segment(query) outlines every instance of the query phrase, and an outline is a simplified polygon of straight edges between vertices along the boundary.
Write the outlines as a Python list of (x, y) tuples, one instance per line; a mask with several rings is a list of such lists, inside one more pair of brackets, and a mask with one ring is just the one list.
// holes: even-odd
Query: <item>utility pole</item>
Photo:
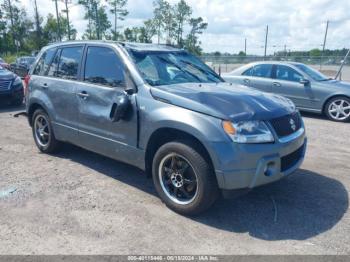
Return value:
[(328, 31), (329, 22), (327, 19), (326, 28), (324, 39), (322, 51), (321, 55), (320, 64), (320, 69), (322, 69), (322, 62), (324, 54), (324, 53), (326, 42)]
[(264, 57), (264, 61), (266, 59), (267, 47), (268, 33), (268, 24), (266, 27), (266, 33), (265, 42)]
[(65, 0), (65, 5), (66, 9), (65, 10), (67, 19), (68, 35), (68, 40), (71, 40), (71, 37), (70, 32), (71, 34), (70, 30), (71, 32), (70, 27), (69, 13), (68, 6), (68, 0)]
[(41, 45), (42, 41), (41, 36), (40, 19), (37, 6), (37, 2), (38, 1), (34, 0), (34, 4), (35, 18), (36, 30), (36, 34), (37, 40), (36, 38), (37, 44), (37, 48), (40, 49), (41, 47)]
[(245, 37), (245, 45), (244, 52), (246, 56), (247, 54), (247, 40)]
[(55, 2), (56, 13), (57, 25), (57, 32), (59, 41), (62, 41), (60, 27), (60, 22), (58, 8), (58, 3), (57, 1), (59, 0), (54, 0)]
[(284, 48), (285, 57), (287, 57), (287, 45), (285, 43)]
[(98, 8), (98, 4), (96, 0), (95, 1), (95, 9), (96, 19), (97, 25), (96, 27), (97, 39), (100, 40), (100, 28), (99, 19)]

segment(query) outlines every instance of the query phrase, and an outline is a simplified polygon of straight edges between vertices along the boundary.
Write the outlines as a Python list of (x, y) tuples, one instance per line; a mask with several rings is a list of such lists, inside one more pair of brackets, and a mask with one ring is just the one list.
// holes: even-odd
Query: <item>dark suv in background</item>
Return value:
[(241, 86), (233, 88), (201, 61), (183, 50), (161, 45), (89, 41), (54, 44), (43, 49), (28, 78), (27, 112), (36, 145), (42, 152), (51, 153), (58, 149), (61, 142), (68, 142), (140, 168), (152, 176), (156, 190), (167, 206), (180, 213), (189, 215), (198, 213), (211, 206), (221, 191), (226, 195), (241, 189), (245, 190), (276, 181), (290, 174), (300, 166), (304, 157), (306, 146), (304, 125), (299, 113), (291, 101), (280, 96), (264, 93)]
[(25, 56), (23, 57), (18, 57), (15, 62), (15, 63), (10, 64), (11, 71), (12, 71), (16, 74), (22, 78), (24, 78), (28, 73), (31, 67), (35, 61), (35, 57), (29, 56)]
[(8, 102), (14, 105), (21, 105), (23, 102), (24, 93), (22, 79), (12, 72), (0, 66), (0, 98), (1, 104), (3, 101)]

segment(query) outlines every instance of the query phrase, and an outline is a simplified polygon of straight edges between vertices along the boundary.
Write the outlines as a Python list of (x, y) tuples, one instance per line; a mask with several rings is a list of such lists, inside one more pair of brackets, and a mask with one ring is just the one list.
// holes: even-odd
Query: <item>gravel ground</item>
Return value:
[(32, 138), (31, 131), (24, 117), (14, 118), (13, 114), (22, 109), (2, 106), (0, 110), (0, 254), (350, 254), (350, 213), (348, 209), (348, 191), (350, 187), (350, 151), (349, 124), (335, 123), (313, 115), (304, 115), (309, 141), (306, 159), (300, 170), (286, 179), (270, 185), (256, 189), (249, 194), (233, 200), (220, 200), (207, 212), (196, 218), (187, 218), (179, 215), (166, 208), (156, 195), (152, 182), (142, 171), (132, 167), (73, 146), (67, 145), (58, 155), (47, 155), (39, 153)]

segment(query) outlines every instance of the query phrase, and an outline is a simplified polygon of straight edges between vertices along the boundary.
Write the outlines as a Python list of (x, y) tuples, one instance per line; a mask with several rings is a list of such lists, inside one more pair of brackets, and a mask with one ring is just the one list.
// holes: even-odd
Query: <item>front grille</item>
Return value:
[(300, 148), (293, 152), (281, 158), (281, 172), (283, 172), (294, 166), (302, 157), (303, 156), (304, 146), (301, 146)]
[(276, 133), (280, 138), (283, 137), (290, 135), (300, 129), (302, 125), (301, 115), (297, 112), (295, 112), (295, 113), (270, 120), (270, 122)]
[(11, 85), (11, 80), (0, 80), (0, 91), (5, 91), (10, 89)]

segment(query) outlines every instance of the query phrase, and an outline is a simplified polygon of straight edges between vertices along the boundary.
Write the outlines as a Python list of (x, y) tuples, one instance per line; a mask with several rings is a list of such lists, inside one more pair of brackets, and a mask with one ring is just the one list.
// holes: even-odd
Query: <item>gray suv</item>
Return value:
[(82, 41), (54, 44), (42, 49), (28, 77), (27, 112), (36, 145), (42, 152), (51, 153), (58, 149), (61, 142), (68, 142), (140, 168), (152, 177), (158, 194), (167, 206), (179, 213), (187, 215), (196, 214), (210, 207), (222, 191), (225, 197), (234, 192), (246, 190), (281, 179), (296, 170), (302, 163), (306, 147), (306, 140), (303, 122), (293, 103), (288, 99), (276, 95), (264, 93), (242, 86), (234, 88), (198, 59), (183, 50), (161, 45)]

